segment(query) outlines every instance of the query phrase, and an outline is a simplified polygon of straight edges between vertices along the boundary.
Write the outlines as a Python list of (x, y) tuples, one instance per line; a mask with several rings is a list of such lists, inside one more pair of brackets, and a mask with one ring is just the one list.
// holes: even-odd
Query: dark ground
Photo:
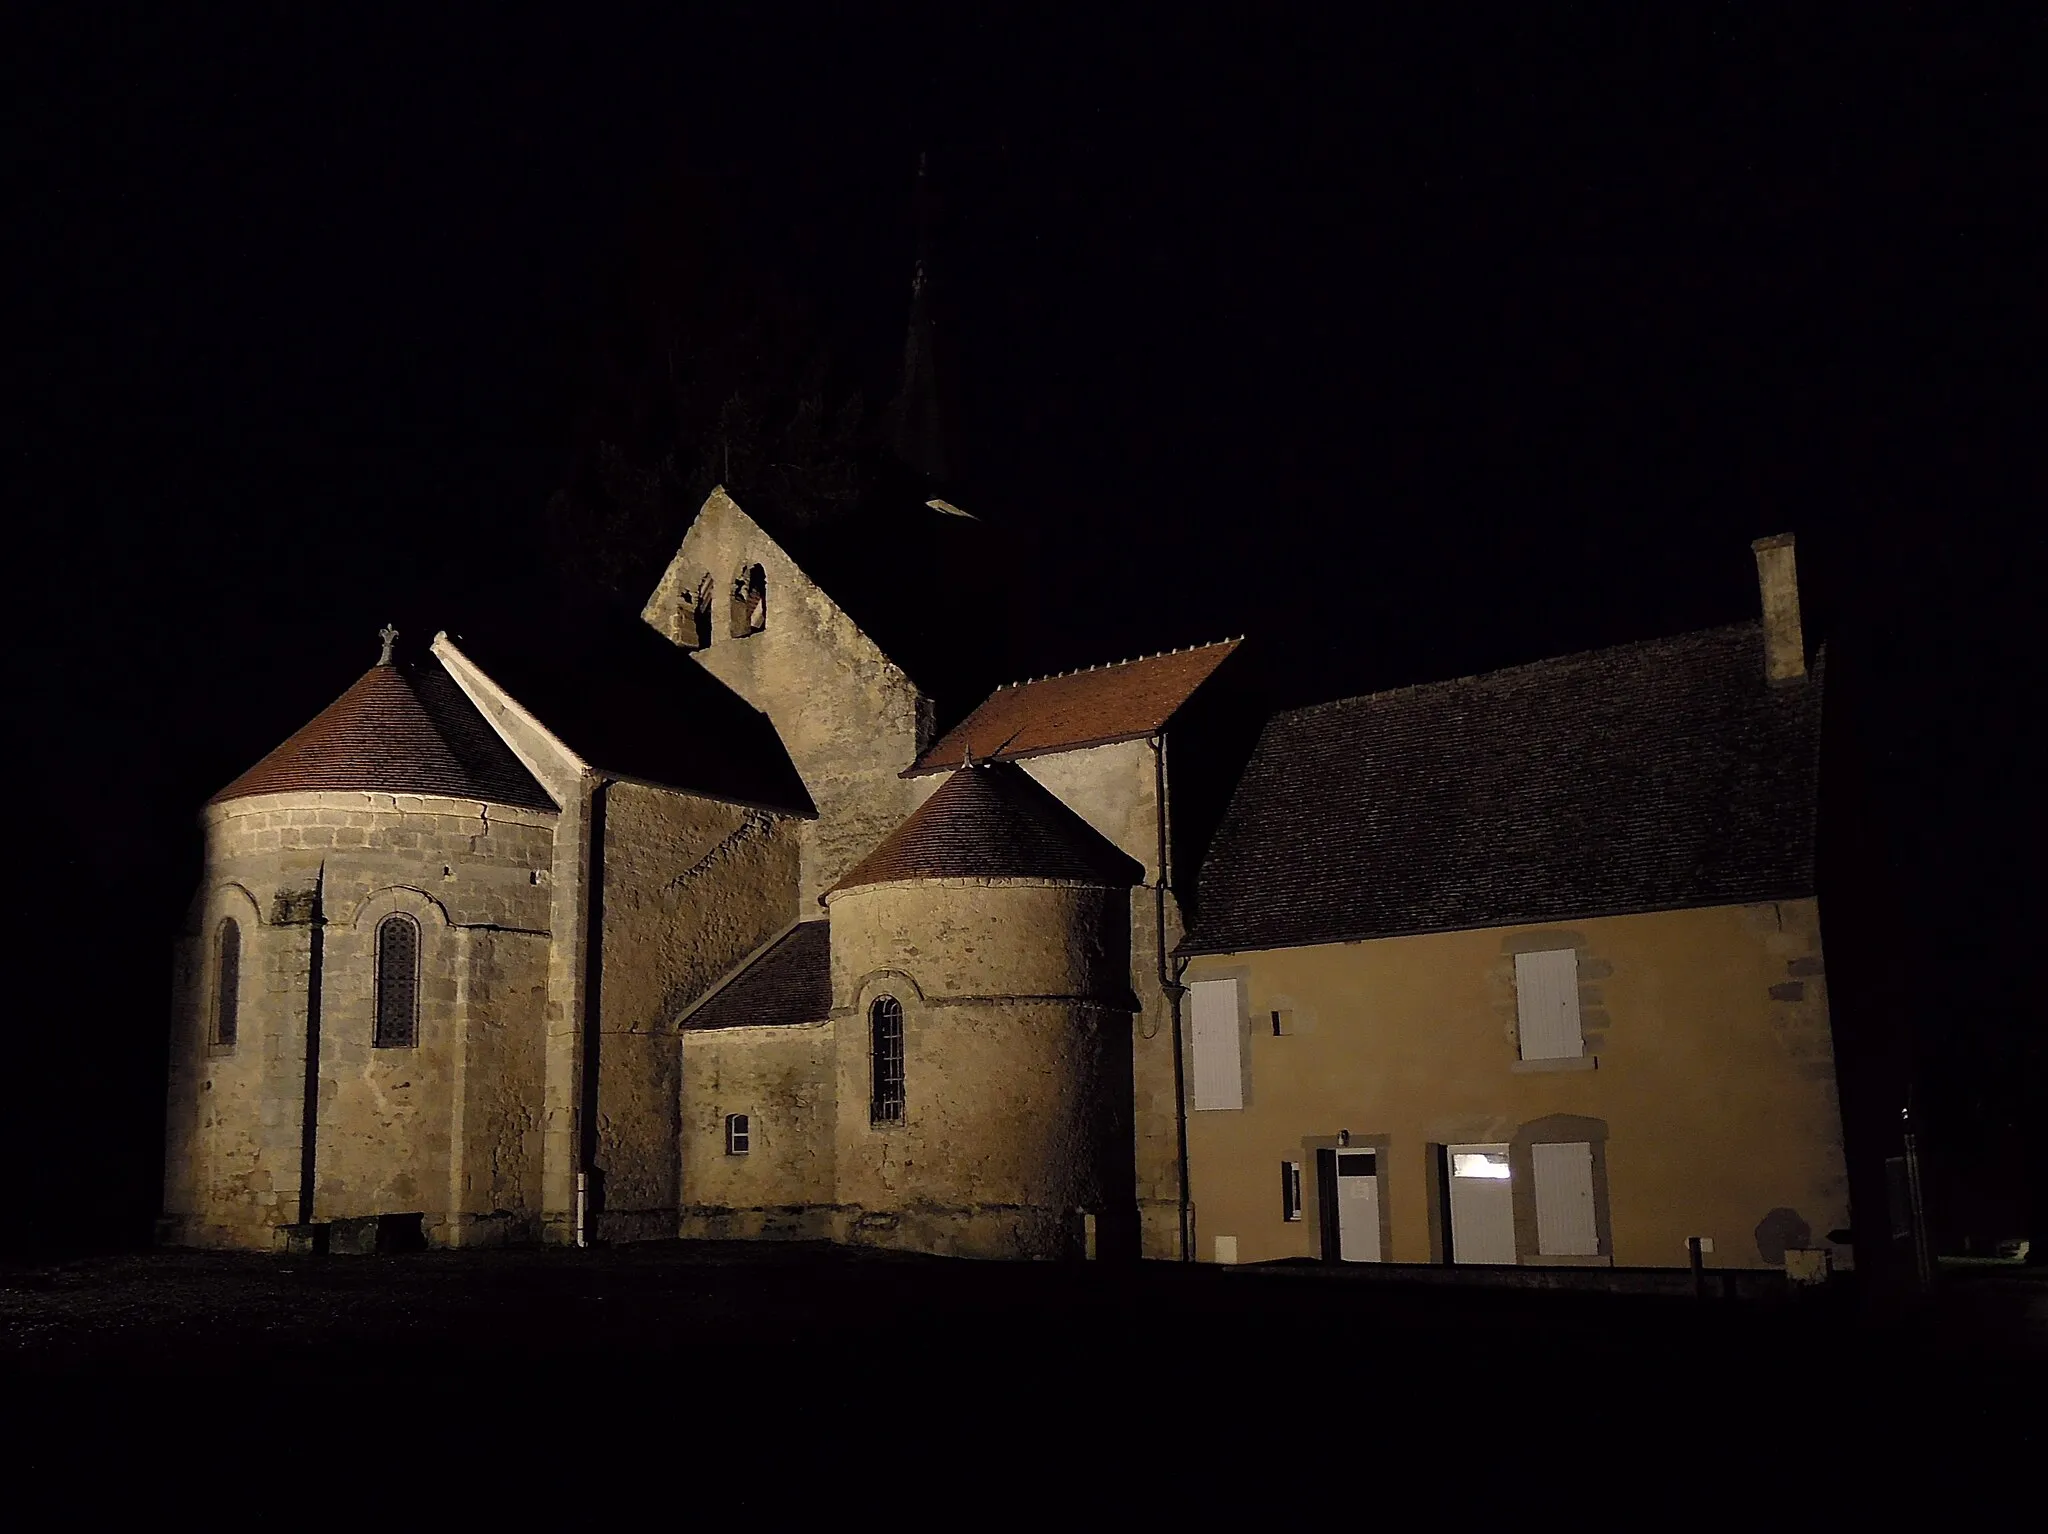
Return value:
[[(2048, 1337), (2048, 1279), (2024, 1269), (1945, 1274), (1936, 1302), (1900, 1315), (1869, 1315), (1847, 1288), (1795, 1301), (1700, 1302), (1651, 1297), (1408, 1287), (1303, 1266), (1079, 1268), (960, 1262), (797, 1246), (654, 1244), (588, 1252), (529, 1250), (340, 1259), (165, 1252), (0, 1269), (0, 1392), (21, 1406), (13, 1453), (29, 1468), (76, 1461), (80, 1446), (118, 1440), (170, 1451), (230, 1426), (239, 1454), (259, 1440), (329, 1454), (353, 1437), (426, 1435), (439, 1449), (482, 1444), (501, 1489), (546, 1461), (552, 1426), (626, 1478), (638, 1462), (700, 1477), (708, 1496), (768, 1507), (834, 1487), (877, 1454), (938, 1454), (948, 1479), (993, 1457), (1013, 1497), (1055, 1499), (1062, 1485), (1113, 1498), (1281, 1499), (1304, 1509), (1303, 1462), (1431, 1471), (1410, 1488), (1457, 1499), (1457, 1476), (1618, 1453), (1675, 1494), (1718, 1501), (1791, 1485), (1796, 1502), (1833, 1513), (1912, 1485), (1989, 1486), (2040, 1456)], [(1718, 1487), (1681, 1479), (1689, 1465), (1735, 1480)]]

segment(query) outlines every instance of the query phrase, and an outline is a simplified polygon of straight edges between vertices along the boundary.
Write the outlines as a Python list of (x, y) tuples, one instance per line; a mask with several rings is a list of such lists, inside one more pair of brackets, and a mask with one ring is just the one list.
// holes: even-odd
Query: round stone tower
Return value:
[(203, 811), (203, 871), (180, 946), (168, 1114), (164, 1241), (181, 1244), (269, 1248), (316, 1224), (357, 1245), (410, 1228), (436, 1243), (456, 1244), (517, 1234), (537, 1215), (555, 803), (439, 663), (400, 664), (388, 629), (381, 661), (289, 740), (214, 796)]
[(1136, 1213), (1132, 1171), (1129, 894), (1143, 870), (1013, 763), (963, 767), (824, 897), (830, 912), (833, 1012), (837, 1034), (837, 1198), (846, 1240), (948, 1254), (1041, 1259), (1128, 1247)]

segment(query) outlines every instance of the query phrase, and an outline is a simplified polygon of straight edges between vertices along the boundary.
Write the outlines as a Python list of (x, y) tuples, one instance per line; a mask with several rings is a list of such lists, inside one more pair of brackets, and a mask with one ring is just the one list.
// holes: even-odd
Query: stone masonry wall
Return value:
[[(1039, 1257), (1079, 1254), (1087, 1214), (1127, 1228), (1131, 1212), (1128, 910), (1122, 890), (1020, 881), (943, 880), (857, 888), (832, 899), (834, 1018), (846, 1041), (837, 1052), (836, 1186), (841, 1239), (960, 1255)], [(870, 1122), (869, 1009), (882, 994), (896, 998), (904, 1012), (906, 1104), (900, 1123)]]
[(598, 1058), (598, 1165), (604, 1177), (600, 1234), (607, 1239), (667, 1238), (675, 1235), (682, 1196), (678, 1181), (681, 1048), (674, 1022), (685, 1007), (796, 916), (801, 820), (728, 803), (629, 783), (614, 783), (605, 790), (603, 853), (603, 935)]
[[(1130, 984), (1140, 1007), (1132, 1022), (1133, 1126), (1136, 1187), (1146, 1257), (1168, 1259), (1180, 1254), (1178, 1083), (1174, 1066), (1172, 1006), (1162, 979), (1173, 967), (1169, 955), (1185, 933), (1180, 904), (1172, 888), (1161, 890), (1158, 754), (1150, 740), (1134, 740), (1028, 758), (1019, 765), (1106, 838), (1143, 865), (1148, 886), (1131, 890)], [(1171, 870), (1171, 882), (1178, 883), (1184, 871)]]
[[(695, 651), (698, 662), (771, 720), (819, 813), (802, 831), (802, 899), (808, 904), (901, 822), (936, 785), (931, 779), (903, 780), (897, 775), (915, 759), (930, 734), (931, 708), (915, 685), (722, 489), (708, 497), (642, 616), (677, 643), (694, 644), (697, 630), (685, 620), (686, 599), (709, 573), (715, 594), (709, 646)], [(766, 620), (762, 631), (735, 638), (725, 622), (727, 595), (736, 574), (757, 563), (766, 575)]]
[[(682, 1235), (712, 1239), (771, 1238), (827, 1239), (833, 1235), (835, 1117), (837, 1108), (836, 1024), (711, 1030), (683, 1034), (682, 1158), (685, 1202), (680, 1228)], [(742, 1156), (727, 1153), (725, 1123), (731, 1113), (748, 1116), (750, 1147)]]
[[(308, 793), (262, 796), (208, 808), (204, 879), (188, 944), (173, 1054), (166, 1215), (169, 1238), (211, 1244), (268, 1245), (272, 1229), (297, 1218), (309, 980), (317, 911), (322, 959), (315, 1220), (383, 1213), (423, 1213), (436, 1239), (456, 1241), (479, 1216), (519, 1222), (535, 1216), (542, 982), (548, 948), (555, 815), (414, 795)], [(393, 911), (412, 917), (421, 935), (418, 1047), (373, 1049), (375, 926)], [(209, 1043), (212, 932), (220, 914), (237, 909), (245, 920), (241, 1022), (232, 1051)]]

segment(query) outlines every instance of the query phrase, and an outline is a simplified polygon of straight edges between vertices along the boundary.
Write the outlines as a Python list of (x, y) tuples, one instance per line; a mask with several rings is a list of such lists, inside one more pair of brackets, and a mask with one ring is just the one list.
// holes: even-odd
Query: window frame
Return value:
[[(372, 1049), (413, 1049), (419, 1046), (423, 942), (420, 923), (407, 912), (393, 911), (379, 919), (373, 932), (372, 949), (373, 974)], [(406, 1018), (403, 1038), (393, 1038), (386, 1031), (387, 993), (391, 977), (386, 955), (385, 936), (387, 931), (406, 931), (410, 945), (410, 973), (407, 977)]]
[(1282, 1164), (1282, 1191), (1283, 1221), (1287, 1223), (1301, 1223), (1304, 1219), (1304, 1184), (1303, 1163), (1298, 1160), (1284, 1160)]
[(744, 1156), (751, 1153), (751, 1119), (748, 1113), (730, 1113), (725, 1115), (725, 1153), (729, 1156)]
[(224, 1053), (235, 1050), (239, 1032), (241, 934), (240, 925), (232, 915), (225, 915), (216, 926), (212, 958), (212, 994), (208, 1025), (208, 1047)]
[(907, 1098), (904, 1012), (899, 999), (886, 993), (873, 998), (868, 1009), (871, 1128), (904, 1123), (907, 1115)]

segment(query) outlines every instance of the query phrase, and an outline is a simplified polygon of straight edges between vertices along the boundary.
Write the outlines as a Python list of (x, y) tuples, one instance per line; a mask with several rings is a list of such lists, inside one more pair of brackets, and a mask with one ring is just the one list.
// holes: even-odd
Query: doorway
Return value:
[(1509, 1149), (1505, 1144), (1451, 1145), (1444, 1148), (1450, 1194), (1451, 1262), (1462, 1265), (1511, 1265), (1517, 1262)]
[(1382, 1262), (1380, 1191), (1376, 1149), (1319, 1149), (1318, 1154), (1318, 1177), (1321, 1200), (1323, 1248), (1327, 1258), (1347, 1262)]

